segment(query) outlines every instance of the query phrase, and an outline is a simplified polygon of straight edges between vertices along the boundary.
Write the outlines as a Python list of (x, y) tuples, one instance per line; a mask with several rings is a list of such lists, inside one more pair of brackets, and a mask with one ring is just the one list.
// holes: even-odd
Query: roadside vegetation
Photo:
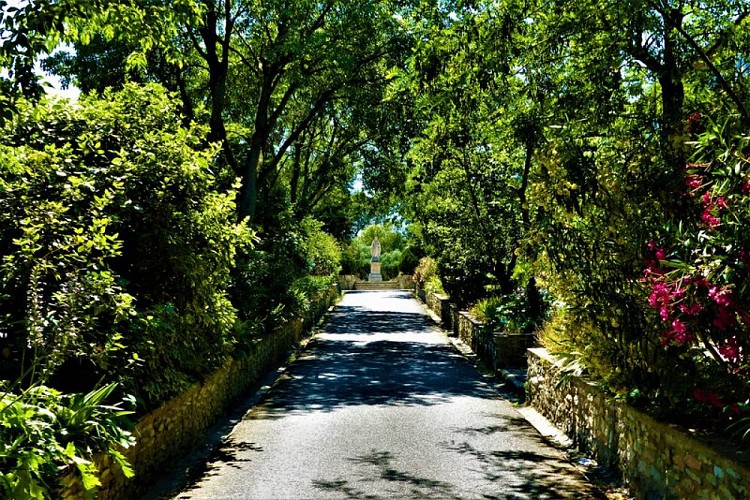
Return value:
[[(97, 481), (90, 457), (101, 450), (120, 460), (120, 449), (133, 443), (128, 423), (203, 378), (231, 356), (241, 356), (280, 322), (304, 313), (341, 272), (362, 277), (369, 273), (370, 242), (379, 237), (384, 278), (413, 273), (417, 285), (449, 297), (502, 330), (537, 331), (544, 345), (624, 399), (664, 418), (726, 433), (739, 444), (750, 435), (750, 78), (750, 8), (740, 0), (697, 5), (674, 1), (547, 1), (236, 1), (43, 0), (5, 5), (0, 38), (0, 299), (0, 497), (53, 497), (62, 473), (76, 470), (93, 491)], [(33, 68), (41, 58), (43, 67), (84, 92), (77, 104), (47, 98)]]

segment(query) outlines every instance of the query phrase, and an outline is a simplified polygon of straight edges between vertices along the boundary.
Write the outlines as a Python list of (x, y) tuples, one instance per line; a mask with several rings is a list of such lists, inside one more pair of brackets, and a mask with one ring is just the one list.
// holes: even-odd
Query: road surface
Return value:
[(475, 498), (592, 498), (595, 492), (557, 450), (547, 445), (513, 407), (488, 385), (465, 358), (450, 344), (444, 332), (435, 328), (418, 303), (406, 292), (348, 292), (323, 329), (261, 402), (250, 409), (208, 464), (202, 478), (175, 498), (184, 499), (280, 499)]

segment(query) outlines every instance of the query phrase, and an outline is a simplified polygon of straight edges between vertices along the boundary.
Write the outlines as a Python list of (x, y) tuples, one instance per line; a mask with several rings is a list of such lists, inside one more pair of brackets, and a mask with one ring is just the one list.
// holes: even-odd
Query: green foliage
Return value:
[(74, 473), (80, 478), (86, 490), (91, 491), (100, 485), (95, 464), (91, 460), (93, 453), (101, 451), (107, 452), (122, 468), (127, 477), (132, 476), (132, 470), (119, 450), (131, 446), (135, 440), (129, 431), (125, 430), (127, 423), (125, 416), (133, 412), (123, 409), (123, 402), (112, 405), (106, 403), (116, 391), (116, 384), (106, 385), (87, 394), (63, 394), (56, 390), (41, 385), (30, 387), (20, 393), (9, 392), (4, 384), (0, 383), (0, 463), (0, 494), (5, 498), (54, 498), (60, 486), (59, 481), (62, 473)]
[(740, 414), (750, 395), (750, 360), (747, 355), (750, 344), (750, 313), (746, 307), (750, 298), (750, 240), (746, 231), (750, 220), (750, 162), (747, 155), (750, 140), (745, 134), (735, 132), (738, 126), (729, 122), (719, 126), (709, 122), (706, 132), (699, 137), (694, 162), (687, 164), (684, 177), (686, 189), (682, 194), (691, 205), (677, 225), (668, 225), (658, 241), (650, 241), (644, 282), (650, 295), (648, 304), (657, 311), (665, 327), (658, 339), (671, 357), (680, 357), (684, 364), (690, 364), (698, 374), (682, 381), (684, 392), (692, 392), (695, 399), (709, 409), (725, 411), (732, 418)]
[[(377, 237), (381, 246), (380, 262), (383, 279), (388, 280), (398, 276), (403, 268), (403, 259), (407, 249), (405, 237), (391, 224), (371, 224), (363, 229), (360, 234), (347, 245), (343, 246), (342, 259), (342, 269), (344, 274), (353, 274), (365, 279), (370, 272), (371, 248), (373, 240)], [(412, 268), (406, 271), (411, 272)]]
[(470, 309), (470, 313), (488, 326), (492, 330), (511, 333), (530, 333), (535, 331), (541, 324), (540, 318), (531, 315), (526, 301), (523, 296), (512, 295), (510, 296), (493, 296), (480, 300)]
[(255, 248), (238, 257), (237, 270), (234, 276), (232, 290), (232, 300), (238, 310), (240, 339), (237, 344), (240, 349), (253, 338), (266, 333), (276, 327), (282, 321), (303, 315), (308, 312), (311, 304), (334, 283), (341, 268), (342, 257), (338, 242), (330, 235), (324, 232), (322, 223), (308, 217), (300, 223), (295, 220), (289, 206), (285, 206), (283, 200), (277, 199), (274, 207), (275, 220), (261, 236)]
[[(722, 293), (741, 296), (743, 266), (737, 263), (737, 254), (748, 242), (724, 217), (737, 217), (736, 228), (745, 227), (742, 204), (735, 205), (744, 166), (731, 179), (723, 173), (740, 161), (727, 152), (734, 148), (746, 155), (745, 142), (711, 138), (720, 147), (706, 155), (712, 168), (688, 174), (705, 176), (709, 193), (707, 220), (721, 216), (721, 224), (711, 232), (695, 222), (697, 204), (684, 195), (684, 166), (690, 150), (685, 143), (706, 129), (700, 114), (738, 115), (739, 130), (748, 130), (748, 77), (738, 55), (748, 51), (748, 26), (745, 9), (737, 1), (696, 12), (687, 4), (664, 6), (655, 4), (556, 0), (549, 2), (478, 2), (433, 11), (433, 16), (420, 17), (420, 10), (405, 18), (417, 41), (408, 63), (395, 69), (389, 96), (395, 102), (413, 102), (409, 116), (419, 132), (413, 135), (404, 206), (405, 215), (416, 222), (425, 247), (438, 263), (438, 272), (451, 298), (464, 306), (490, 295), (503, 297), (481, 305), (489, 316), (521, 296), (535, 322), (544, 318), (544, 295), (556, 297), (555, 312), (543, 330), (543, 341), (553, 351), (565, 354), (617, 392), (651, 399), (654, 407), (696, 411), (696, 401), (711, 401), (705, 393), (694, 394), (689, 382), (718, 380), (722, 365), (738, 371), (739, 365), (706, 357), (691, 345), (660, 347), (658, 334), (665, 327), (650, 309), (641, 281), (646, 241), (664, 242), (677, 276), (689, 269), (713, 278)], [(732, 329), (721, 334), (699, 327), (721, 358), (748, 349)], [(742, 384), (734, 383), (733, 401), (748, 399)], [(706, 310), (717, 310), (705, 287), (701, 296)], [(728, 192), (735, 200), (722, 209), (718, 200)], [(670, 332), (676, 317), (668, 314)], [(739, 310), (731, 319), (742, 320)]]
[(436, 262), (433, 258), (426, 256), (421, 259), (413, 274), (413, 281), (417, 287), (423, 289), (427, 292), (441, 293), (445, 293), (441, 280), (438, 274), (438, 266)]
[(216, 149), (203, 146), (204, 130), (181, 128), (176, 103), (160, 86), (127, 86), (120, 93), (108, 93), (103, 100), (87, 99), (73, 109), (61, 103), (22, 106), (18, 115), (7, 128), (0, 149), (2, 161), (0, 237), (3, 250), (0, 307), (4, 331), (3, 345), (9, 347), (18, 375), (30, 371), (30, 381), (47, 381), (67, 390), (80, 391), (97, 376), (79, 377), (81, 370), (118, 379), (147, 405), (158, 403), (221, 362), (230, 347), (235, 314), (226, 293), (237, 247), (246, 249), (253, 235), (244, 225), (235, 223), (233, 193), (220, 193), (210, 169)]
[(305, 237), (305, 247), (308, 264), (308, 272), (312, 275), (325, 277), (338, 276), (341, 266), (341, 251), (338, 243), (334, 237), (322, 230), (324, 224), (311, 218), (307, 218), (302, 221), (302, 227)]

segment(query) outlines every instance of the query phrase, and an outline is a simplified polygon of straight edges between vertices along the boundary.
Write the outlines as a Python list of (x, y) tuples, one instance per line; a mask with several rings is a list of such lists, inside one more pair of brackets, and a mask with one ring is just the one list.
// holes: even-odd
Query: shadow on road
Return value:
[(428, 317), (423, 314), (410, 312), (380, 312), (357, 306), (338, 307), (326, 326), (322, 338), (311, 343), (308, 352), (289, 367), (286, 374), (263, 403), (246, 417), (250, 419), (280, 418), (305, 412), (325, 412), (352, 405), (431, 405), (440, 403), (456, 396), (468, 396), (498, 399), (497, 393), (477, 378), (473, 368), (448, 344), (436, 341), (435, 331)]
[(471, 372), (472, 368), (448, 346), (407, 341), (388, 341), (354, 342), (327, 339), (314, 348), (312, 356), (304, 357), (294, 363), (257, 411), (251, 413), (248, 418), (256, 419), (279, 418), (304, 412), (326, 412), (352, 405), (431, 405), (441, 403), (456, 396), (468, 396), (498, 399), (498, 395)]
[(315, 347), (313, 356), (300, 359), (290, 369), (258, 411), (251, 414), (250, 418), (277, 418), (309, 411), (329, 411), (349, 405), (430, 405), (444, 402), (455, 396), (498, 398), (496, 393), (470, 372), (471, 367), (448, 346), (404, 341), (377, 341), (356, 343), (328, 340)]
[(382, 495), (373, 495), (366, 492), (368, 486), (375, 478), (398, 486), (399, 496), (403, 498), (404, 492), (408, 491), (408, 498), (456, 498), (454, 487), (450, 483), (414, 475), (400, 470), (394, 466), (395, 457), (389, 452), (372, 450), (370, 453), (349, 459), (353, 463), (366, 466), (361, 473), (361, 477), (348, 478), (329, 481), (319, 480), (313, 482), (314, 487), (323, 491), (341, 493), (350, 499), (368, 499), (383, 498)]
[[(223, 446), (195, 477), (196, 482), (217, 478), (217, 485), (230, 484), (229, 478), (271, 473), (274, 481), (283, 470), (288, 484), (297, 484), (299, 497), (364, 499), (387, 498), (591, 498), (597, 496), (583, 487), (576, 471), (548, 446), (510, 406), (482, 400), (502, 400), (501, 396), (485, 381), (416, 307), (402, 292), (373, 295), (363, 292), (343, 306), (338, 306), (323, 330), (257, 405), (246, 414), (242, 433), (228, 437)], [(339, 429), (330, 422), (368, 412), (332, 412), (356, 406), (378, 406), (395, 407), (382, 415), (394, 415), (387, 432), (367, 434), (364, 446), (349, 443), (350, 436), (361, 437), (359, 428)], [(307, 443), (305, 424), (313, 431), (315, 425), (335, 431), (330, 439), (339, 439), (334, 445), (313, 438), (299, 450), (299, 457), (271, 453), (285, 448), (267, 435), (283, 436), (285, 428), (294, 439)], [(247, 495), (258, 499), (282, 494), (266, 488), (268, 479), (257, 483), (262, 495)], [(303, 464), (309, 465), (309, 476), (289, 475), (289, 468)], [(410, 431), (394, 438), (401, 417)], [(335, 450), (333, 465), (316, 454)], [(199, 490), (185, 489), (188, 496)], [(293, 418), (304, 414), (312, 418)], [(422, 450), (417, 456), (411, 450)]]

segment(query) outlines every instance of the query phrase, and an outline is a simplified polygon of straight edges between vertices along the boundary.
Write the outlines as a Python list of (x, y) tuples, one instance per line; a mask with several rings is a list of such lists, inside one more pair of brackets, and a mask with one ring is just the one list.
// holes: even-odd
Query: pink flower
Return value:
[[(671, 331), (666, 332), (666, 337), (670, 340), (674, 342), (679, 344), (683, 344), (692, 341), (695, 337), (687, 330), (687, 326), (679, 319), (675, 319), (671, 324)], [(662, 341), (665, 340), (663, 336)]]
[(660, 316), (662, 320), (666, 321), (668, 320), (670, 315), (670, 311), (667, 305), (663, 305), (660, 309)]
[(655, 253), (655, 256), (657, 260), (662, 261), (666, 259), (666, 253), (664, 249), (662, 248), (658, 248)]
[(716, 318), (712, 322), (713, 326), (714, 326), (720, 330), (725, 330), (729, 327), (736, 322), (736, 318), (729, 309), (728, 307), (720, 306)]
[(736, 337), (732, 337), (725, 343), (719, 347), (719, 353), (726, 359), (732, 362), (736, 362), (739, 358), (739, 347), (737, 343)]
[(697, 387), (693, 391), (694, 398), (699, 402), (709, 404), (717, 408), (723, 408), (724, 404), (716, 393), (712, 391), (705, 391)]
[(679, 319), (675, 319), (672, 323), (671, 325), (674, 333), (677, 334), (683, 334), (683, 335), (687, 332), (687, 328), (685, 324), (680, 320)]
[(705, 207), (709, 207), (712, 203), (711, 204), (712, 201), (711, 196), (709, 191), (706, 191), (702, 197), (702, 202), (704, 206)]
[(689, 316), (693, 316), (698, 314), (703, 311), (703, 307), (700, 303), (696, 302), (690, 305), (684, 304), (680, 304), (680, 310), (685, 314)]
[(709, 289), (708, 296), (714, 300), (717, 304), (722, 307), (726, 307), (731, 306), (732, 302), (730, 291), (726, 289), (723, 289), (718, 286), (714, 286)]
[(720, 209), (726, 209), (727, 207), (727, 203), (723, 197), (719, 197), (716, 202), (717, 207)]
[(746, 195), (750, 195), (750, 180), (745, 180), (747, 181), (744, 181), (741, 187), (741, 190), (742, 194)]
[(711, 207), (705, 209), (701, 216), (701, 220), (707, 224), (713, 229), (721, 224), (721, 220), (717, 217), (711, 212)]
[(649, 303), (653, 308), (664, 307), (668, 305), (670, 300), (671, 293), (669, 287), (663, 283), (658, 283), (653, 286), (652, 291), (649, 297)]
[(703, 184), (703, 177), (695, 174), (687, 175), (685, 181), (687, 187), (695, 190), (700, 188)]

